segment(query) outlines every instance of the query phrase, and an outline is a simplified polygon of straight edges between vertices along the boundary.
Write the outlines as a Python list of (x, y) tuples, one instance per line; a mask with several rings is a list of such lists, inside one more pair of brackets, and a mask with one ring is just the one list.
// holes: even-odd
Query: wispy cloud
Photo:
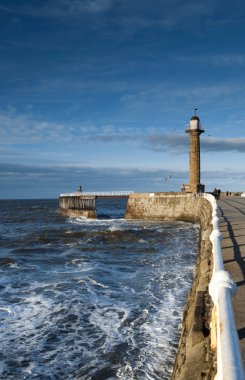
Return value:
[(244, 171), (234, 169), (232, 170), (225, 169), (223, 170), (219, 170), (207, 171), (202, 173), (202, 183), (206, 183), (205, 184), (207, 191), (211, 191), (215, 188), (213, 187), (219, 188), (223, 191), (244, 191), (245, 185), (245, 175)]
[(238, 54), (231, 53), (229, 54), (219, 53), (221, 54), (209, 54), (201, 55), (203, 54), (193, 55), (180, 55), (182, 54), (174, 55), (169, 55), (169, 59), (173, 61), (177, 61), (179, 62), (195, 64), (204, 65), (211, 65), (219, 67), (222, 66), (243, 66), (245, 63), (245, 54), (240, 53)]
[(212, 20), (218, 7), (218, 0), (208, 0), (204, 2), (189, 0), (184, 2), (179, 0), (166, 1), (158, 0), (151, 2), (147, 0), (136, 0), (132, 1), (120, 0), (114, 0), (114, 13), (116, 16), (113, 21), (115, 25), (119, 26), (126, 36), (132, 34), (137, 30), (143, 30), (155, 28), (161, 30), (170, 31), (196, 29), (202, 22), (202, 28), (206, 28), (208, 19), (208, 25), (212, 24)]
[(159, 80), (157, 83), (153, 82), (149, 84), (146, 82), (142, 84), (135, 84), (133, 88), (131, 85), (130, 92), (124, 91), (120, 98), (121, 104), (129, 109), (144, 110), (153, 107), (157, 110), (160, 106), (167, 110), (171, 107), (176, 107), (176, 104), (180, 103), (189, 106), (194, 103), (199, 105), (212, 106), (214, 101), (216, 102), (217, 106), (226, 102), (230, 104), (232, 100), (236, 99), (237, 104), (243, 104), (243, 97), (245, 89), (245, 85), (238, 80), (234, 80), (232, 81), (228, 78), (220, 83), (215, 82), (198, 84), (184, 85), (181, 83), (177, 83), (170, 81), (167, 78), (163, 81)]
[[(180, 191), (181, 183), (188, 183), (188, 171), (176, 171), (136, 168), (129, 169), (105, 167), (97, 168), (86, 166), (50, 166), (32, 165), (0, 164), (0, 180), (2, 185), (0, 189), (0, 198), (17, 198), (21, 197), (30, 198), (43, 198), (52, 197), (57, 199), (61, 192), (71, 192), (76, 190), (78, 185), (82, 184), (84, 191), (131, 190), (140, 192), (149, 191)], [(235, 190), (239, 191), (244, 190), (245, 182), (245, 175), (243, 171), (235, 170), (206, 171), (202, 173), (202, 180), (206, 185), (208, 191), (212, 190), (215, 186), (219, 186), (223, 190)], [(234, 183), (239, 184), (234, 187)]]
[[(189, 140), (188, 136), (178, 134), (174, 135), (160, 135), (150, 136), (145, 139), (146, 147), (155, 151), (163, 151), (170, 150), (176, 153), (184, 153), (188, 151), (189, 147)], [(205, 137), (201, 137), (201, 148), (203, 152), (211, 152), (215, 153), (222, 152), (230, 152), (245, 153), (245, 138), (225, 138)]]
[[(0, 5), (1, 12), (12, 13), (17, 15), (25, 15), (29, 17), (48, 18), (53, 18), (61, 20), (76, 19), (82, 16), (103, 14), (108, 11), (113, 11), (113, 19), (107, 21), (120, 27), (126, 33), (130, 33), (134, 30), (143, 29), (148, 29), (154, 27), (169, 31), (174, 30), (185, 30), (197, 28), (202, 24), (202, 28), (210, 27), (210, 25), (215, 26), (215, 18), (216, 14), (219, 10), (220, 2), (217, 0), (206, 0), (205, 3), (200, 1), (188, 0), (184, 2), (179, 0), (166, 1), (158, 0), (151, 2), (147, 0), (136, 0), (132, 1), (122, 0), (45, 0), (34, 5), (29, 3), (12, 6), (8, 5)], [(231, 5), (229, 22), (237, 18), (237, 14)]]
[(60, 124), (52, 122), (43, 121), (35, 120), (32, 115), (28, 114), (16, 114), (14, 110), (12, 110), (5, 113), (0, 114), (0, 136), (2, 144), (27, 144), (43, 142), (47, 141), (51, 141), (56, 138), (63, 141), (69, 141), (71, 138), (71, 132), (65, 124)]
[[(94, 140), (106, 143), (125, 141), (139, 144), (147, 149), (149, 149), (158, 152), (165, 152), (170, 151), (179, 154), (187, 153), (189, 149), (189, 138), (187, 135), (178, 133), (153, 133), (148, 135), (139, 133), (134, 135), (132, 130), (126, 134), (124, 129), (123, 131), (115, 133), (103, 133), (99, 134), (95, 137), (88, 137)], [(240, 137), (238, 138), (225, 138), (205, 137), (201, 137), (201, 147), (202, 151), (215, 153), (222, 152), (230, 152), (245, 153), (245, 138)]]
[[(124, 142), (135, 144), (147, 149), (158, 152), (170, 151), (179, 154), (188, 152), (189, 137), (184, 133), (178, 133), (167, 126), (165, 129), (145, 126), (144, 130), (112, 124), (96, 125), (96, 123), (88, 125), (80, 123), (69, 123), (65, 124), (36, 119), (30, 114), (18, 114), (12, 109), (8, 111), (0, 114), (0, 132), (1, 144), (27, 144), (36, 143), (55, 142), (58, 144), (61, 142), (65, 143), (70, 142), (75, 143), (79, 138), (79, 142), (93, 141), (93, 143), (107, 143), (116, 144)], [(233, 138), (220, 138), (211, 136), (201, 138), (202, 150), (208, 152), (232, 152), (245, 153), (245, 138), (241, 137)]]
[(207, 152), (230, 152), (245, 153), (245, 138), (219, 138), (211, 137), (209, 138), (205, 137), (207, 138), (202, 138), (202, 149)]
[[(25, 190), (25, 197), (29, 198), (46, 197), (46, 193), (50, 197), (57, 198), (60, 192), (71, 192), (76, 190), (78, 185), (82, 184), (84, 191), (123, 190), (146, 191), (161, 191), (174, 190), (174, 187), (180, 188), (180, 184), (187, 178), (187, 173), (179, 171), (171, 172), (171, 176), (168, 170), (138, 169), (113, 168), (109, 167), (105, 168), (96, 168), (84, 166), (44, 166), (0, 164), (0, 180), (3, 185), (0, 190), (0, 198), (18, 198), (24, 188)], [(17, 182), (19, 186), (14, 186)]]
[(171, 151), (175, 153), (180, 154), (187, 152), (188, 148), (188, 140), (187, 136), (183, 133), (184, 134), (169, 134), (171, 135), (163, 134), (155, 134), (151, 136), (144, 138), (144, 143), (145, 147), (151, 150), (158, 152)]
[(67, 0), (45, 0), (40, 3), (34, 5), (29, 3), (23, 4), (16, 4), (14, 7), (9, 5), (1, 5), (0, 8), (1, 11), (7, 13), (13, 13), (19, 15), (25, 15), (30, 17), (47, 18), (66, 19), (71, 17), (76, 18), (82, 15), (90, 13), (90, 14), (94, 14), (106, 11), (111, 8), (113, 4), (113, 0), (75, 0), (71, 1)]
[(233, 65), (243, 66), (245, 63), (245, 54), (218, 54), (220, 55), (215, 55), (206, 57), (207, 62), (213, 63), (214, 65), (219, 66), (235, 66)]
[(207, 85), (203, 84), (202, 86), (192, 86), (191, 88), (185, 87), (187, 88), (182, 88), (176, 89), (175, 95), (178, 97), (188, 99), (195, 99), (198, 104), (202, 104), (207, 102), (211, 102), (215, 99), (221, 99), (228, 98), (232, 96), (239, 95), (243, 92), (245, 87), (243, 84), (235, 83), (224, 83), (222, 84)]

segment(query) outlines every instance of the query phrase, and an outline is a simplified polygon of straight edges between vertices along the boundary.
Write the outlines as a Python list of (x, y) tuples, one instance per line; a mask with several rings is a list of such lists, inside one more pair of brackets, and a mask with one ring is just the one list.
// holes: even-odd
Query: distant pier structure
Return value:
[(59, 208), (62, 213), (68, 216), (72, 217), (76, 217), (83, 216), (87, 218), (92, 218), (90, 219), (96, 218), (96, 198), (128, 198), (129, 195), (133, 193), (133, 191), (96, 192), (86, 192), (78, 191), (74, 193), (66, 193), (60, 194), (59, 199)]
[(84, 195), (83, 196), (81, 192), (78, 192), (74, 193), (60, 194), (59, 201), (59, 208), (62, 213), (70, 217), (75, 217), (84, 216), (84, 217), (93, 219), (96, 218), (96, 201), (95, 203), (96, 197), (94, 196), (90, 196)]
[(186, 127), (185, 132), (189, 134), (190, 138), (189, 162), (189, 184), (184, 185), (186, 192), (191, 193), (201, 193), (205, 191), (205, 185), (200, 183), (201, 176), (200, 163), (200, 135), (204, 133), (204, 129), (200, 122), (200, 118), (196, 115), (197, 109), (194, 109), (194, 116), (191, 117), (190, 122)]

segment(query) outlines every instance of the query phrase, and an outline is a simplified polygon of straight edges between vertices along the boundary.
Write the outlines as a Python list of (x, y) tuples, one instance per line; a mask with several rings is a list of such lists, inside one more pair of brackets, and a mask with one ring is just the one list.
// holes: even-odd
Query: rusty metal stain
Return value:
[(211, 327), (211, 348), (212, 350), (216, 350), (217, 348), (217, 318), (215, 305), (212, 310)]

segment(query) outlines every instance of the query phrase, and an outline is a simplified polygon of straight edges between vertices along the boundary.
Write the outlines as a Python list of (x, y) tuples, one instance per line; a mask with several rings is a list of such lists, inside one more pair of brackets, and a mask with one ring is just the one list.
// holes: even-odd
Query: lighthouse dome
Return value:
[(193, 116), (192, 116), (190, 120), (193, 120), (200, 121), (199, 117), (195, 115)]

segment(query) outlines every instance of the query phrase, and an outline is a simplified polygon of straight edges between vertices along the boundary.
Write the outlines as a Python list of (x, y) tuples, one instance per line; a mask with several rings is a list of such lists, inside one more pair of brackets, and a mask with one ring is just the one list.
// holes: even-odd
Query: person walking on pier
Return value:
[(222, 190), (218, 189), (215, 188), (213, 192), (213, 197), (214, 195), (215, 199), (219, 199), (220, 197), (221, 191)]

